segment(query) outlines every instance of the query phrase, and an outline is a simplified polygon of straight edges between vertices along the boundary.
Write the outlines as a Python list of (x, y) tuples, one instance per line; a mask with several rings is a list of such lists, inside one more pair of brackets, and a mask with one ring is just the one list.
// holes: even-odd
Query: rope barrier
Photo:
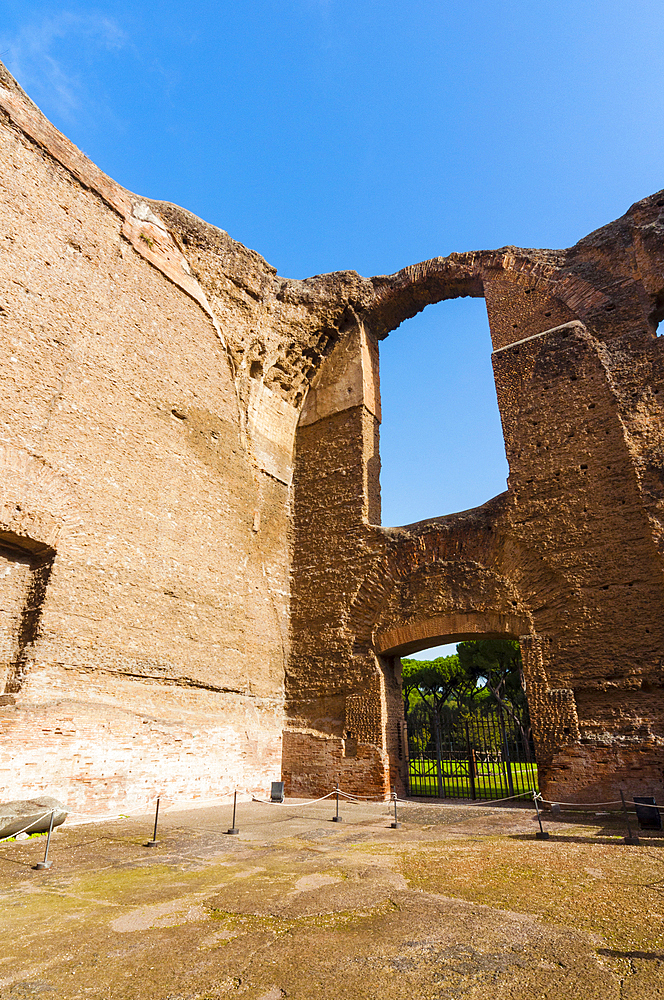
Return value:
[[(336, 794), (336, 788), (334, 790), (317, 799), (311, 800), (298, 804), (298, 808), (308, 806), (327, 799)], [(252, 795), (252, 801), (254, 801), (265, 804), (286, 804), (279, 802), (275, 802), (268, 800), (261, 799)]]
[(378, 798), (375, 796), (365, 796), (358, 793), (349, 793), (339, 789), (340, 794), (342, 794), (348, 797), (352, 797), (358, 800), (374, 801), (377, 802), (390, 801), (383, 798)]
[(494, 803), (526, 798), (527, 799), (533, 795), (533, 791), (529, 790), (514, 795), (497, 799), (490, 799), (478, 801), (474, 801), (468, 804), (475, 806), (483, 806), (490, 805)]
[[(480, 807), (509, 801), (527, 800), (532, 797), (533, 804), (540, 803), (575, 810), (584, 810), (612, 806), (621, 806), (624, 811), (637, 813), (636, 804), (628, 807), (622, 800), (613, 800), (592, 803), (566, 802), (544, 799), (541, 793), (533, 789), (502, 798), (477, 801), (468, 804)], [(399, 798), (395, 793), (388, 799), (348, 792), (336, 787), (323, 796), (297, 804), (297, 809), (308, 807), (339, 795), (349, 802), (357, 804), (383, 804), (388, 805), (394, 802), (404, 805), (413, 805), (413, 799), (406, 800)], [(49, 815), (52, 810), (47, 810), (20, 830), (0, 839), (0, 844), (14, 839), (19, 835), (27, 832)], [(282, 804), (252, 795), (252, 801), (264, 804)], [(645, 803), (645, 807), (664, 809), (659, 803)]]
[[(467, 804), (475, 806), (484, 806), (507, 801), (522, 800), (527, 801), (532, 797), (537, 797), (538, 801), (547, 805), (557, 805), (561, 807), (581, 809), (596, 808), (606, 806), (621, 806), (621, 800), (612, 800), (604, 802), (584, 803), (575, 803), (544, 799), (541, 793), (527, 790), (511, 796), (475, 801)], [(389, 804), (394, 800), (393, 796), (387, 799), (361, 795), (357, 793), (351, 793), (339, 788), (337, 793), (347, 800), (359, 804)], [(330, 792), (316, 799), (300, 803), (298, 807), (309, 806), (334, 796), (337, 792), (336, 788)], [(252, 801), (267, 804), (276, 804), (271, 801), (252, 796)], [(398, 803), (405, 805), (412, 804), (413, 800), (397, 798)], [(656, 803), (647, 803), (654, 808), (664, 808)], [(635, 807), (630, 807), (631, 811), (636, 812)]]
[[(615, 805), (622, 805), (622, 800), (613, 800), (605, 802), (589, 803), (568, 803), (555, 800), (544, 800), (542, 796), (538, 791), (537, 796), (539, 801), (549, 805), (556, 805), (570, 807), (575, 807), (594, 808), (602, 806)], [(651, 804), (655, 807), (656, 807), (656, 804)]]
[(348, 800), (356, 803), (357, 804), (380, 804), (393, 801), (393, 797), (388, 799), (365, 796), (358, 796), (353, 793), (348, 793), (339, 788), (339, 794)]
[[(545, 804), (553, 806), (557, 805), (563, 807), (581, 810), (613, 805), (622, 807), (622, 800), (613, 800), (605, 802), (587, 803), (570, 803), (543, 799), (540, 793), (536, 793), (539, 801)], [(655, 808), (664, 809), (664, 805), (657, 803), (638, 803), (645, 808)], [(636, 812), (636, 804), (628, 807), (631, 812)]]

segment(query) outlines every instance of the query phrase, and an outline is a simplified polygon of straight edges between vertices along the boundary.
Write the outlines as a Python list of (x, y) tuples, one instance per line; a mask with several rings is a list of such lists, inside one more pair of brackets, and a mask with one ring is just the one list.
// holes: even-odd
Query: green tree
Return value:
[(402, 680), (406, 714), (408, 714), (414, 702), (418, 697), (437, 711), (445, 704), (456, 689), (463, 684), (464, 679), (457, 654), (438, 658), (432, 661), (420, 661), (413, 659), (402, 659)]
[(527, 702), (524, 688), (523, 667), (519, 643), (515, 640), (503, 639), (488, 639), (464, 642), (457, 644), (457, 654), (461, 671), (467, 679), (478, 691), (485, 689), (493, 702), (498, 704), (511, 720), (514, 727), (520, 731), (526, 753), (529, 755), (531, 729), (528, 719)]
[(431, 661), (421, 661), (410, 659), (402, 659), (402, 681), (406, 715), (413, 720), (419, 715), (417, 730), (422, 730), (424, 720), (428, 723), (428, 738), (432, 738), (438, 764), (437, 772), (439, 789), (438, 793), (442, 797), (442, 749), (441, 716), (443, 707), (453, 695), (464, 687), (466, 679), (456, 654)]

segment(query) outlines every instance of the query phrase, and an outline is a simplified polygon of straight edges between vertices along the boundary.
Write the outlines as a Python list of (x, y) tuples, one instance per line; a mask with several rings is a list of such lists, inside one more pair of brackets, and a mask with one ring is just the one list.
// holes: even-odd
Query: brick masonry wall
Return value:
[[(655, 194), (566, 251), (503, 249), (450, 255), (369, 279), (349, 271), (297, 281), (282, 278), (259, 255), (175, 205), (145, 201), (113, 182), (49, 124), (0, 65), (0, 333), (5, 361), (0, 377), (0, 757), (3, 798), (51, 791), (85, 811), (145, 806), (157, 792), (185, 798), (264, 788), (281, 761), (288, 788), (317, 795), (338, 778), (358, 793), (383, 795), (403, 786), (406, 765), (399, 658), (432, 644), (483, 635), (518, 636), (522, 645), (543, 790), (551, 797), (579, 800), (662, 789), (664, 592), (664, 351), (656, 328), (664, 313), (664, 194)], [(428, 304), (459, 295), (485, 296), (493, 339), (495, 378), (510, 470), (507, 492), (477, 509), (398, 528), (380, 528), (378, 341)]]
[[(3, 421), (0, 433), (2, 536), (9, 548), (3, 558), (1, 632), (5, 695), (0, 698), (1, 799), (28, 797), (46, 791), (85, 811), (143, 807), (160, 791), (171, 797), (196, 798), (228, 793), (234, 786), (262, 791), (280, 772), (284, 664), (287, 653), (287, 559), (288, 485), (256, 466), (246, 443), (228, 355), (210, 318), (195, 300), (139, 255), (122, 233), (122, 221), (108, 205), (6, 120), (0, 145), (0, 330), (6, 362), (0, 375)], [(30, 603), (30, 548), (55, 552), (47, 588), (39, 595), (38, 628), (24, 645), (19, 672), (17, 643)]]
[[(380, 529), (357, 519), (357, 500), (362, 462), (341, 461), (366, 447), (358, 413), (345, 412), (300, 431), (296, 482), (295, 561), (309, 553), (303, 580), (294, 577), (293, 657), (304, 638), (303, 670), (291, 660), (291, 706), (298, 724), (341, 735), (350, 731), (349, 718), (366, 735), (376, 724), (379, 703), (383, 718), (381, 733), (363, 739), (388, 753), (392, 781), (400, 773), (398, 741), (402, 717), (398, 678), (390, 682), (389, 663), (426, 645), (486, 635), (520, 638), (537, 750), (541, 788), (547, 796), (567, 801), (614, 800), (619, 791), (663, 794), (664, 717), (661, 705), (662, 669), (661, 507), (663, 494), (654, 475), (659, 388), (661, 384), (661, 353), (641, 338), (631, 348), (641, 364), (629, 365), (625, 358), (626, 344), (605, 346), (577, 320), (496, 350), (494, 364), (510, 469), (509, 492), (477, 510), (396, 529)], [(633, 416), (634, 389), (622, 390), (616, 375), (625, 372), (633, 383), (637, 370), (641, 406), (655, 407), (655, 418)], [(376, 675), (380, 677), (384, 697), (371, 700)], [(329, 556), (319, 569), (315, 553), (322, 548)], [(321, 616), (315, 633), (307, 627), (313, 613)], [(324, 473), (327, 462), (334, 462), (335, 479)], [(308, 701), (314, 677), (319, 697)], [(652, 358), (645, 374), (643, 360), (645, 350)], [(631, 418), (634, 442), (624, 432)], [(639, 458), (646, 438), (648, 461)]]

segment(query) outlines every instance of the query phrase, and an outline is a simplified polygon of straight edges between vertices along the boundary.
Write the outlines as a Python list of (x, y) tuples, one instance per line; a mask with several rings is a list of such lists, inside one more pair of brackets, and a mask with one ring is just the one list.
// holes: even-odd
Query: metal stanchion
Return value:
[(157, 797), (156, 804), (155, 818), (154, 825), (153, 838), (147, 842), (144, 846), (149, 847), (154, 847), (158, 842), (156, 838), (157, 836), (157, 830), (159, 810), (160, 797)]
[(233, 814), (232, 827), (227, 830), (227, 834), (232, 835), (238, 835), (240, 831), (238, 827), (237, 829), (235, 824), (236, 820), (236, 804), (237, 792), (235, 789), (234, 793)]
[(535, 833), (536, 839), (549, 839), (549, 832), (543, 830), (540, 812), (539, 810), (537, 794), (533, 789), (532, 793), (540, 829)]
[(632, 834), (631, 826), (629, 820), (628, 812), (623, 792), (621, 790), (620, 792), (623, 809), (628, 832), (628, 836), (623, 838), (625, 844), (632, 845), (639, 845), (640, 842), (639, 837)]
[(54, 816), (54, 810), (51, 811), (50, 824), (47, 839), (45, 853), (43, 862), (38, 862), (34, 867), (35, 870), (43, 870), (51, 867), (52, 862), (48, 860), (48, 856), (51, 836), (53, 828)]
[(337, 780), (336, 787), (336, 814), (332, 817), (332, 821), (338, 823), (343, 821), (339, 814), (339, 783)]
[(401, 823), (398, 821), (397, 814), (397, 795), (396, 790), (393, 789), (392, 795), (394, 807), (394, 820), (391, 824), (391, 829), (397, 829), (401, 827)]

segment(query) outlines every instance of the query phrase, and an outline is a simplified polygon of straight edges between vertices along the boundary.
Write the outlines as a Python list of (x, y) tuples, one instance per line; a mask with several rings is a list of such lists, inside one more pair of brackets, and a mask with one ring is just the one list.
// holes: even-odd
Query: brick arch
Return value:
[(493, 610), (488, 611), (466, 612), (453, 611), (446, 614), (418, 617), (402, 625), (375, 633), (374, 647), (377, 654), (384, 656), (406, 656), (430, 647), (480, 638), (503, 638), (518, 639), (526, 630), (527, 620), (517, 615)]
[[(400, 759), (395, 726), (401, 702), (397, 656), (440, 640), (476, 635), (519, 635), (533, 726), (539, 736), (540, 782), (547, 797), (592, 801), (615, 798), (619, 786), (661, 794), (663, 750), (660, 689), (664, 623), (661, 570), (664, 531), (661, 446), (664, 355), (654, 327), (661, 317), (664, 223), (659, 221), (661, 194), (636, 205), (625, 216), (565, 251), (526, 251), (511, 247), (428, 260), (393, 275), (371, 278), (373, 292), (356, 308), (360, 330), (343, 371), (316, 386), (309, 412), (299, 424), (294, 485), (292, 639), (286, 683), (291, 753), (284, 742), (284, 773), (299, 790), (320, 795), (331, 767), (346, 781), (372, 782), (384, 792), (388, 757), (391, 781)], [(400, 528), (379, 528), (378, 450), (379, 398), (377, 372), (371, 363), (380, 339), (429, 304), (461, 295), (485, 297), (492, 337), (494, 374), (510, 473), (507, 492), (479, 509)], [(357, 734), (353, 753), (343, 744), (349, 733)]]

